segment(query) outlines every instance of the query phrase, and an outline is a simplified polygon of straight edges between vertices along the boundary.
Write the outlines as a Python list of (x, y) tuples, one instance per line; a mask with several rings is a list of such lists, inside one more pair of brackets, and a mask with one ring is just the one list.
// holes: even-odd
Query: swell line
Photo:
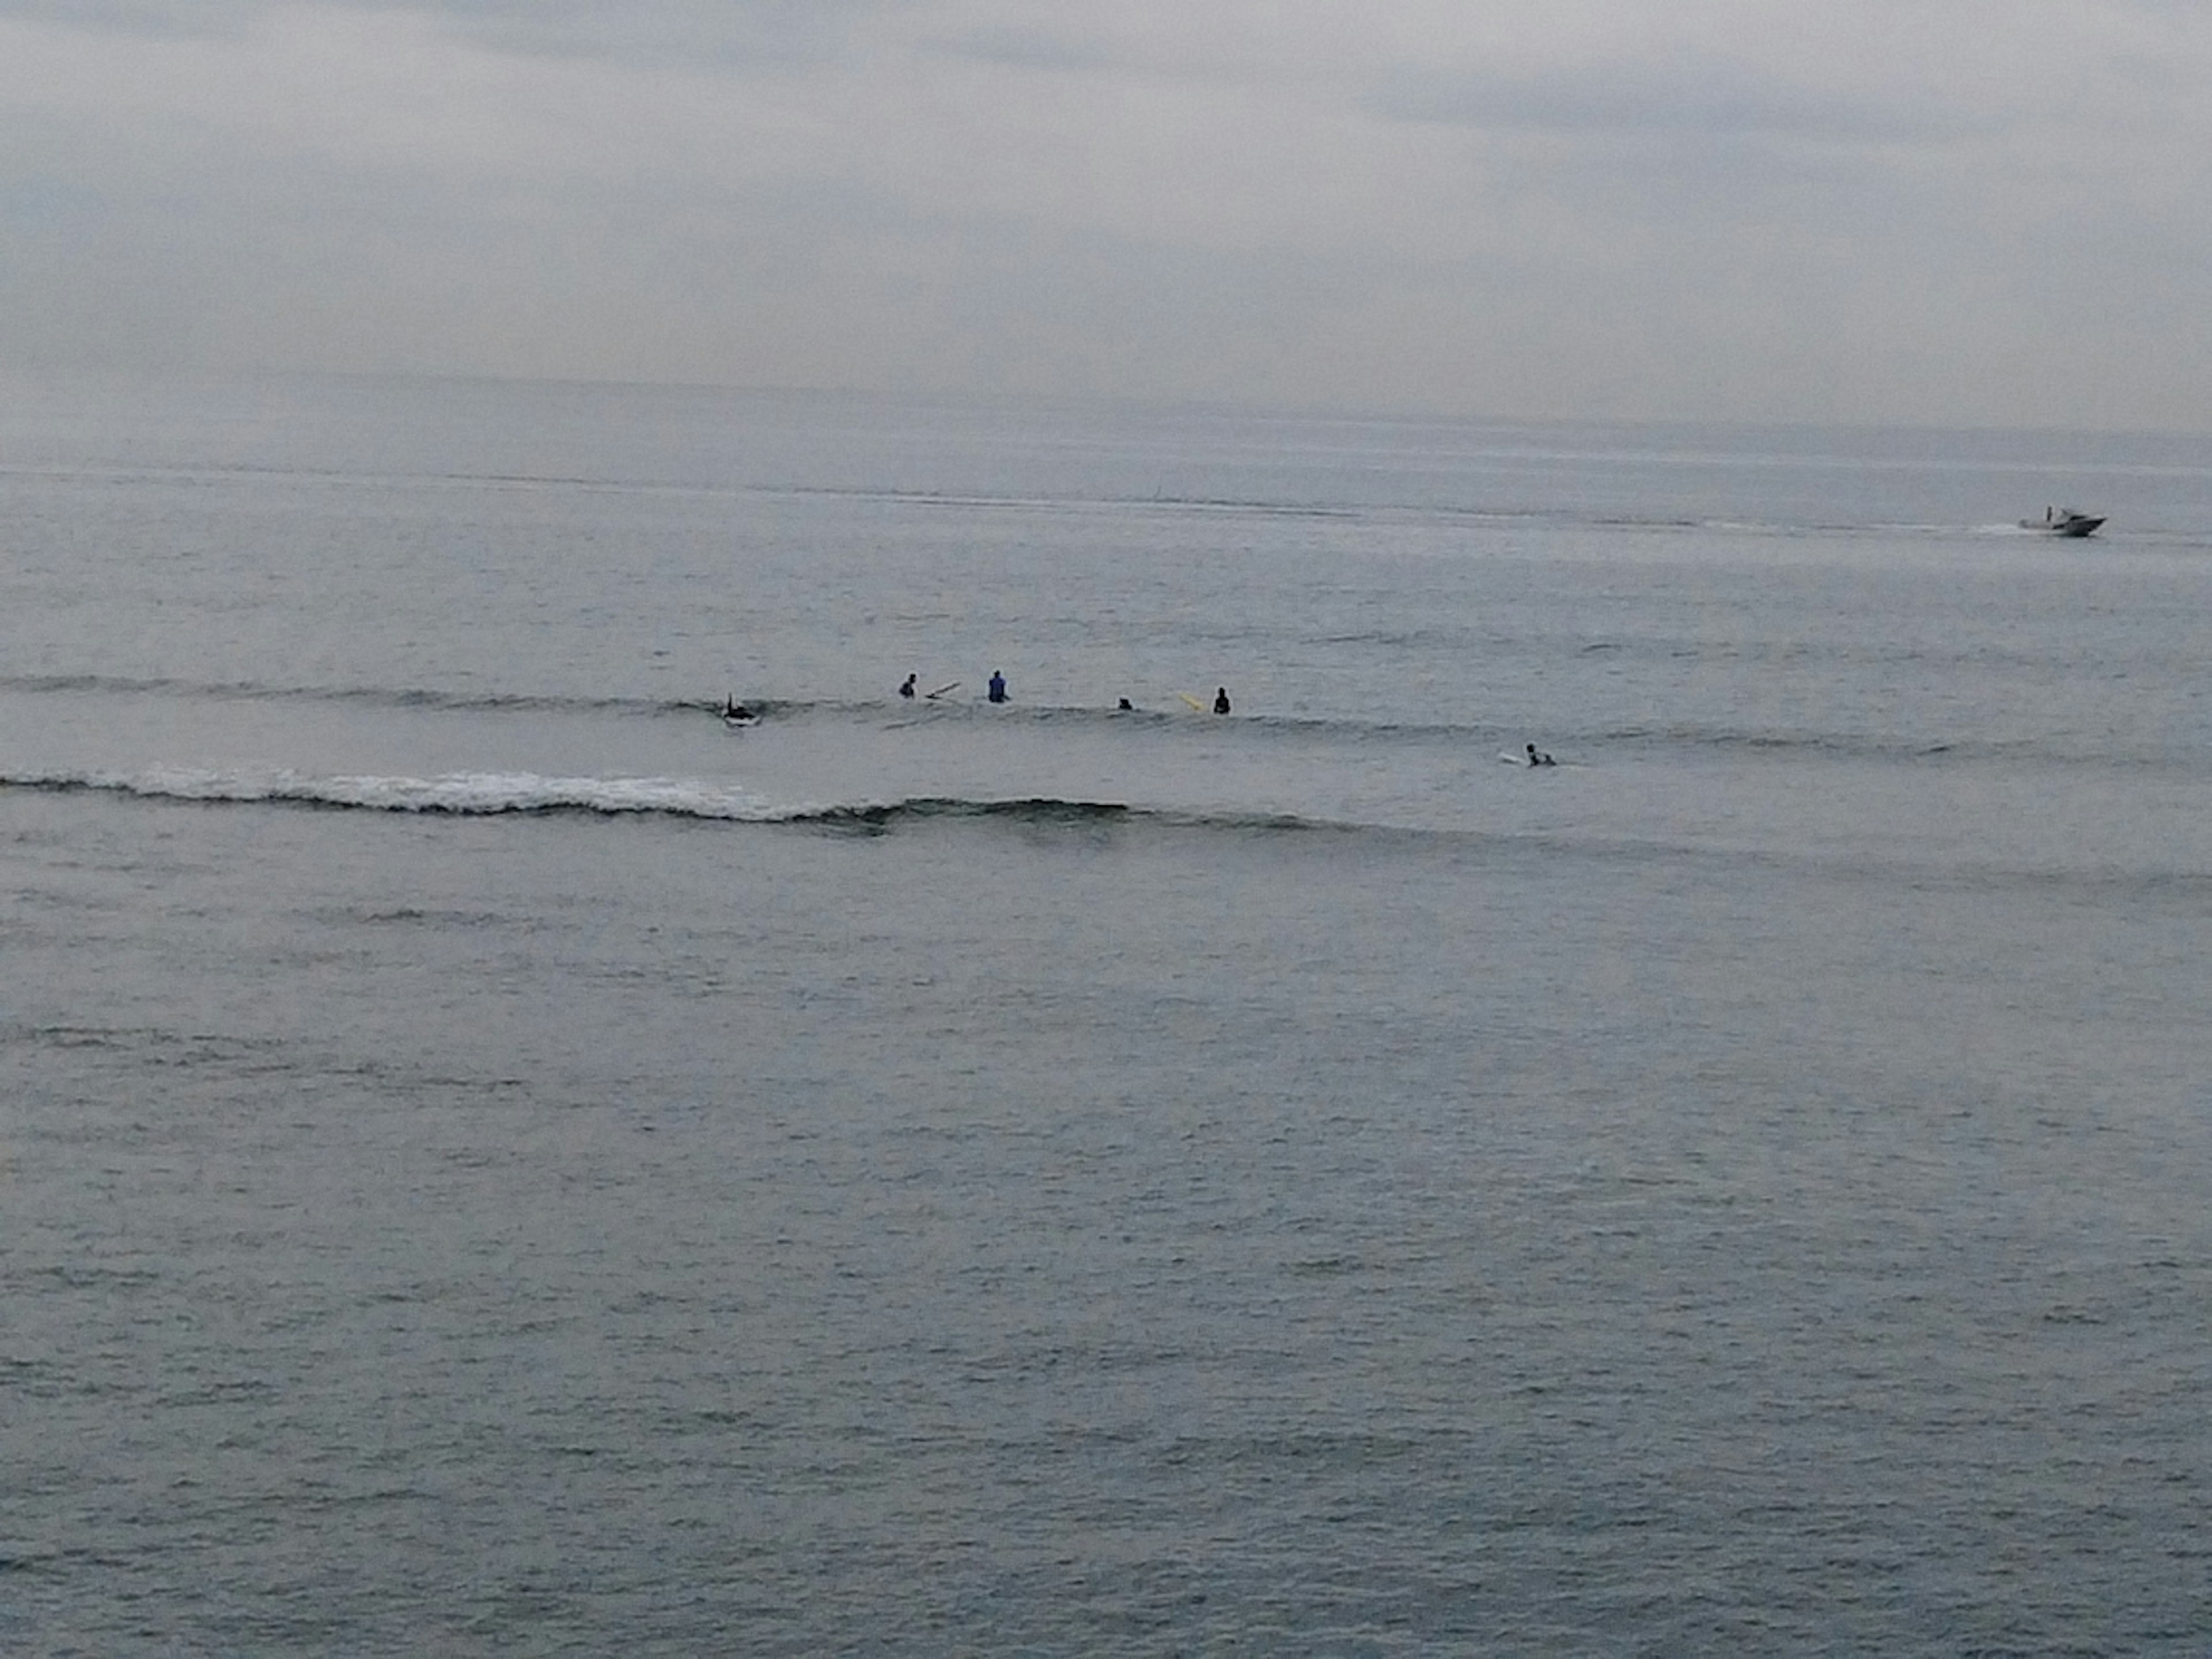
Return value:
[[(82, 674), (0, 675), (0, 691), (32, 695), (85, 694), (151, 696), (210, 701), (318, 703), (454, 713), (611, 714), (650, 716), (720, 713), (723, 699), (471, 691), (431, 688), (297, 684)], [(752, 697), (744, 700), (750, 714), (761, 721), (822, 717), (898, 721), (983, 720), (1115, 727), (1188, 726), (1194, 717), (1181, 702), (1123, 711), (1101, 706), (1029, 703), (993, 708), (973, 696), (936, 702), (927, 700)], [(1228, 728), (1249, 734), (1494, 743), (1515, 735), (1505, 726), (1452, 720), (1380, 720), (1338, 714), (1243, 714)], [(1757, 731), (1655, 726), (1553, 733), (1555, 743), (1576, 738), (1605, 743), (1663, 741), (1691, 747), (1811, 748), (1875, 752), (1895, 747), (1919, 756), (1950, 747), (1807, 732)], [(1210, 730), (1215, 716), (1199, 715)]]
[[(864, 698), (746, 697), (749, 724), (810, 720), (872, 726), (1006, 722), (1097, 731), (1231, 733), (1242, 743), (1321, 741), (1334, 743), (1517, 748), (1528, 733), (1519, 726), (1475, 720), (1364, 718), (1340, 714), (1243, 713), (1225, 720), (1154, 698), (1155, 706), (1119, 710), (1098, 705), (1027, 703), (994, 708), (977, 696), (904, 702), (885, 696)], [(1917, 763), (2028, 763), (2122, 773), (2193, 773), (2203, 766), (2202, 753), (2190, 745), (2120, 744), (2103, 737), (1964, 737), (1942, 732), (1667, 721), (1627, 724), (1599, 720), (1580, 727), (1547, 724), (1546, 746), (1589, 760), (1598, 751), (1699, 751)], [(0, 675), (0, 693), (37, 695), (78, 694), (342, 705), (434, 713), (693, 718), (720, 713), (723, 696), (697, 698), (477, 691), (434, 688), (295, 684), (88, 674)]]
[(983, 798), (926, 796), (873, 802), (793, 804), (769, 801), (738, 787), (691, 780), (641, 777), (553, 777), (531, 774), (460, 773), (420, 778), (401, 775), (319, 775), (280, 769), (261, 773), (156, 767), (138, 772), (32, 771), (0, 774), (0, 788), (55, 794), (94, 793), (191, 804), (286, 806), (462, 817), (522, 816), (646, 816), (718, 822), (882, 830), (908, 821), (956, 817), (1013, 820), (1029, 823), (1095, 824), (1133, 820), (1265, 830), (1353, 827), (1278, 814), (1166, 812), (1119, 802), (1045, 797)]
[(280, 769), (259, 772), (158, 767), (138, 771), (27, 771), (0, 774), (0, 787), (52, 793), (104, 793), (159, 800), (222, 805), (279, 805), (463, 817), (559, 813), (649, 814), (741, 821), (780, 822), (805, 809), (781, 808), (739, 788), (692, 781), (652, 778), (550, 777), (534, 774), (460, 773), (420, 778), (404, 775), (320, 775)]
[(319, 776), (283, 771), (259, 774), (155, 768), (137, 773), (0, 772), (0, 789), (60, 795), (92, 793), (173, 803), (482, 818), (652, 818), (799, 828), (872, 836), (930, 820), (968, 820), (1080, 830), (1124, 824), (1227, 835), (1349, 836), (1366, 844), (1453, 845), (1506, 854), (1698, 866), (1732, 878), (1749, 865), (1892, 884), (1900, 879), (1957, 890), (2033, 889), (2090, 895), (2114, 902), (2154, 902), (2173, 914), (2212, 907), (2212, 874), (2182, 866), (2081, 870), (1989, 861), (1842, 857), (1808, 849), (1749, 849), (1658, 837), (1394, 824), (1255, 811), (1168, 809), (1077, 798), (918, 796), (881, 801), (793, 804), (768, 801), (738, 787), (678, 779), (550, 777), (530, 774), (453, 774), (422, 779), (403, 776)]
[[(0, 675), (0, 691), (33, 695), (84, 694), (155, 696), (214, 701), (335, 703), (449, 711), (529, 711), (616, 712), (651, 714), (720, 709), (720, 700), (624, 696), (581, 696), (571, 695), (465, 691), (425, 688), (332, 685), (293, 685), (244, 680), (210, 683), (167, 677), (137, 678), (94, 674)], [(758, 712), (791, 706), (756, 700), (750, 705)]]

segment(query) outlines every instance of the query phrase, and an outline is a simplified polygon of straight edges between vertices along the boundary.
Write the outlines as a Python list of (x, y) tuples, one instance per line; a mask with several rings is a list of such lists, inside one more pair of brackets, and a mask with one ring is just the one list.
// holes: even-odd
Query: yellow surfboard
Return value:
[(1182, 700), (1195, 712), (1205, 713), (1210, 712), (1210, 707), (1197, 698), (1185, 693), (1177, 693)]

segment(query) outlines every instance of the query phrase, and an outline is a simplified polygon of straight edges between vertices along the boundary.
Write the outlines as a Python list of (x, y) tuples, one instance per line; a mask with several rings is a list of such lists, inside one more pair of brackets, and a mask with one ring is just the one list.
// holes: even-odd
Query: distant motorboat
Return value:
[(2047, 507), (2044, 520), (2021, 520), (2021, 527), (2063, 538), (2079, 538), (2091, 536), (2106, 521), (2105, 517), (2088, 515), (2070, 507)]

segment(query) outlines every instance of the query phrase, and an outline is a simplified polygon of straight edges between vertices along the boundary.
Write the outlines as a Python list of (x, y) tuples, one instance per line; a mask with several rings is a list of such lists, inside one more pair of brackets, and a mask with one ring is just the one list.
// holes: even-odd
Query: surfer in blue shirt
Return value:
[(988, 698), (991, 703), (1005, 703), (1007, 700), (1006, 684), (1001, 672), (994, 670), (988, 682)]

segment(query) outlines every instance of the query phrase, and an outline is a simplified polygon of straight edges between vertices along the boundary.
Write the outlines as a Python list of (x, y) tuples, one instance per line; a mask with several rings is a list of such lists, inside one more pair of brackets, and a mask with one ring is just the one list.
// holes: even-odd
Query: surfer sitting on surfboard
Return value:
[(1224, 687), (1218, 687), (1217, 695), (1212, 706), (1212, 712), (1218, 716), (1231, 714), (1231, 705)]
[(1001, 672), (994, 670), (988, 682), (988, 701), (993, 703), (1004, 703), (1008, 701), (1006, 681)]
[(918, 675), (910, 672), (898, 689), (898, 695), (903, 699), (910, 701), (915, 697)]

